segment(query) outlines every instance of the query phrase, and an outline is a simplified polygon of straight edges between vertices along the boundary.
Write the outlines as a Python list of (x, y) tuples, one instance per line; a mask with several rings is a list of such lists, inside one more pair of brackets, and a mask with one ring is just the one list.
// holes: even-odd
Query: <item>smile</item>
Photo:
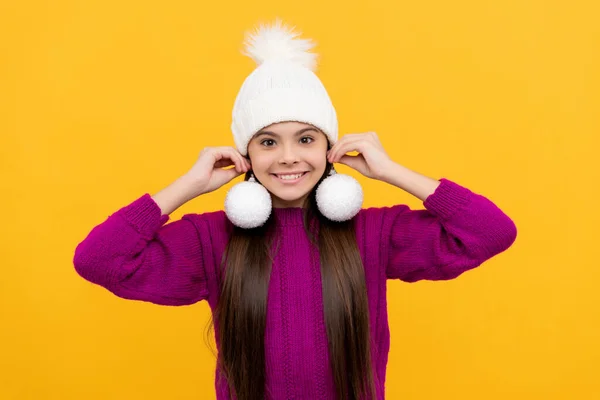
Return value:
[(282, 175), (271, 174), (275, 180), (276, 179), (279, 182), (285, 184), (294, 184), (300, 181), (306, 176), (308, 172), (303, 172), (305, 173), (297, 174), (290, 174), (292, 175), (280, 174)]

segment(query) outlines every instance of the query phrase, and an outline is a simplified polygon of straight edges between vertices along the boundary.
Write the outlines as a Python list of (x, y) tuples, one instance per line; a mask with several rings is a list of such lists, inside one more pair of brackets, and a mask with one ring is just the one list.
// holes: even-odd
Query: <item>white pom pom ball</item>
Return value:
[(225, 201), (225, 212), (230, 221), (237, 226), (246, 229), (255, 228), (263, 225), (268, 219), (271, 213), (272, 207), (271, 196), (265, 187), (255, 181), (251, 177), (251, 180), (239, 183), (235, 185), (228, 191)]
[(297, 39), (301, 32), (296, 32), (294, 27), (286, 26), (278, 17), (273, 24), (269, 25), (261, 24), (252, 32), (247, 32), (244, 43), (245, 47), (242, 53), (253, 59), (257, 65), (261, 65), (266, 62), (278, 59), (290, 61), (296, 64), (315, 71), (317, 62), (317, 54), (308, 52), (316, 45), (311, 39)]
[(316, 194), (316, 199), (319, 210), (324, 216), (330, 220), (341, 222), (353, 218), (361, 209), (363, 202), (363, 193), (362, 188), (358, 181), (349, 175), (339, 174), (333, 174), (322, 181), (318, 188)]

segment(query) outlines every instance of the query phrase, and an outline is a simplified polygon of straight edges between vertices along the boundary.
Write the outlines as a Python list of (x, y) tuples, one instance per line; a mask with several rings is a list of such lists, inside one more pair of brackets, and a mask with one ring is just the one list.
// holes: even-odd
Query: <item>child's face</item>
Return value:
[[(327, 161), (326, 154), (328, 147), (328, 141), (326, 135), (312, 125), (298, 122), (283, 122), (267, 126), (255, 134), (249, 143), (248, 150), (253, 172), (257, 180), (270, 192), (274, 208), (295, 207), (301, 207), (305, 199), (324, 173)], [(300, 178), (294, 177), (278, 177), (278, 175), (291, 173), (305, 173)]]

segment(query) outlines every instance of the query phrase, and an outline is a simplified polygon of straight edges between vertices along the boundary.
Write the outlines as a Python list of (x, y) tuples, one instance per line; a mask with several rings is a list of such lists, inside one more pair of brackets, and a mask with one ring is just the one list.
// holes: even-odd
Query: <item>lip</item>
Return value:
[(278, 175), (285, 175), (296, 174), (308, 172), (309, 171), (303, 170), (298, 170), (296, 171), (283, 171), (279, 173), (273, 173), (271, 174)]
[[(275, 174), (271, 174), (272, 177), (278, 182), (284, 184), (294, 184), (302, 180), (308, 175), (308, 171), (305, 171), (302, 176), (296, 179), (292, 180), (285, 180), (281, 179)], [(293, 173), (285, 173), (286, 175), (291, 174), (295, 174)], [(302, 172), (298, 172), (296, 173), (300, 173)]]

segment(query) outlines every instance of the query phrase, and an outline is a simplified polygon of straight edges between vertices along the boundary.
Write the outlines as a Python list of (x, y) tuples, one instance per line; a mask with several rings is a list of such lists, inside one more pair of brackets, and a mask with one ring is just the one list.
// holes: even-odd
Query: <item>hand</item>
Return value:
[[(233, 147), (206, 147), (201, 152), (196, 162), (193, 166), (185, 175), (189, 182), (193, 182), (198, 195), (209, 193), (219, 188), (238, 176), (252, 169), (250, 162)], [(236, 166), (234, 168), (224, 169), (224, 168), (232, 165)]]
[[(346, 134), (337, 142), (332, 147), (327, 153), (327, 160), (332, 163), (338, 162), (348, 166), (358, 171), (366, 177), (374, 179), (382, 180), (386, 171), (393, 162), (386, 153), (375, 131), (357, 134)], [(355, 156), (347, 155), (344, 153), (355, 151), (361, 153)]]

